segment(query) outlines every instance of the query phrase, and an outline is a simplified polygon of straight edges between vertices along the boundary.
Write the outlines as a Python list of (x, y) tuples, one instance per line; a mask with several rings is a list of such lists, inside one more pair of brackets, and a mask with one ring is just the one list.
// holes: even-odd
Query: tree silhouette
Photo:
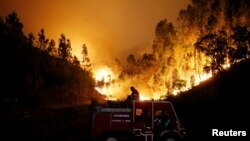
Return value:
[(80, 66), (80, 62), (76, 56), (74, 56), (73, 59), (73, 64), (77, 66)]
[(29, 33), (27, 39), (29, 45), (34, 46), (34, 43), (35, 37), (33, 33)]
[(250, 55), (250, 31), (248, 31), (246, 26), (239, 26), (239, 25), (234, 28), (233, 29), (233, 35), (231, 37), (233, 41), (234, 44), (233, 49), (232, 47), (229, 54), (230, 58), (230, 62), (234, 63), (235, 61), (247, 58), (248, 55)]
[(13, 13), (8, 14), (5, 19), (5, 24), (7, 28), (7, 29), (10, 33), (10, 34), (14, 35), (18, 37), (23, 37), (23, 30), (22, 32), (23, 25), (20, 21), (18, 17), (16, 12), (11, 12)]
[(39, 36), (38, 40), (38, 44), (40, 49), (42, 50), (46, 50), (49, 42), (49, 39), (46, 38), (44, 29), (42, 28), (38, 34), (38, 38)]
[(210, 64), (211, 66), (212, 71), (215, 72), (216, 70), (220, 71), (224, 69), (223, 68), (222, 65), (226, 62), (226, 58), (228, 55), (229, 48), (228, 39), (226, 32), (222, 30), (217, 34), (213, 34), (211, 33), (203, 36), (195, 43), (195, 47), (197, 50), (202, 52), (206, 54), (211, 60)]
[(55, 41), (52, 39), (51, 39), (46, 50), (45, 51), (49, 54), (53, 56), (57, 57), (58, 54), (57, 53)]
[(208, 31), (213, 31), (217, 24), (218, 24), (218, 20), (217, 19), (214, 15), (210, 15), (208, 18), (207, 22), (207, 26), (206, 27)]
[(82, 59), (82, 65), (83, 69), (90, 72), (92, 69), (92, 65), (90, 61), (90, 59), (88, 55), (88, 50), (86, 44), (83, 44), (82, 48), (82, 52), (81, 53), (83, 58)]
[(58, 55), (58, 57), (62, 59), (70, 62), (72, 57), (71, 50), (72, 50), (70, 41), (68, 38), (67, 40), (64, 34), (61, 34), (61, 38), (59, 40)]
[(130, 54), (127, 58), (127, 63), (130, 65), (136, 65), (136, 60), (133, 54)]
[(5, 29), (6, 29), (5, 24), (5, 23), (2, 17), (0, 17), (0, 33), (3, 34)]
[(131, 55), (127, 56), (126, 61), (127, 59), (127, 66), (125, 72), (127, 75), (132, 76), (136, 75), (139, 70), (139, 68), (137, 66), (137, 62), (134, 55), (133, 54), (129, 54)]
[(173, 44), (173, 42), (172, 38), (176, 35), (176, 30), (175, 32), (174, 26), (171, 22), (167, 22), (167, 20), (165, 19), (163, 20), (161, 20), (157, 25), (155, 29), (155, 36), (156, 38), (154, 39), (152, 49), (153, 47), (153, 53), (156, 59), (158, 59), (162, 60), (164, 56), (164, 55), (167, 51), (172, 50)]
[(16, 13), (11, 13), (4, 18), (0, 17), (0, 41), (1, 45), (0, 60), (1, 67), (0, 72), (2, 74), (1, 81), (3, 82), (1, 86), (1, 91), (8, 91), (8, 93), (2, 93), (0, 99), (3, 103), (5, 107), (9, 109), (8, 106), (17, 106), (15, 102), (18, 102), (18, 106), (22, 107), (21, 110), (25, 107), (45, 106), (52, 105), (71, 105), (78, 104), (89, 98), (102, 98), (96, 92), (94, 88), (94, 80), (91, 75), (80, 67), (80, 63), (76, 56), (72, 57), (70, 40), (68, 39), (62, 34), (59, 40), (58, 48), (56, 48), (56, 42), (52, 39), (50, 40), (46, 38), (44, 29), (41, 29), (38, 34), (38, 39), (34, 42), (35, 38), (33, 33), (29, 33), (26, 38), (22, 31), (23, 25), (18, 18)]

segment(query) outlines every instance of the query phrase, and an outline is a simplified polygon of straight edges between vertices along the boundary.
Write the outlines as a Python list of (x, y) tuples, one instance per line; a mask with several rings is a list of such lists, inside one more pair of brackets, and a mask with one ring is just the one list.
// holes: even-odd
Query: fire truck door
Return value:
[(152, 110), (152, 103), (148, 103), (138, 102), (139, 103), (135, 103), (134, 112), (134, 126), (135, 128), (144, 129), (152, 129), (152, 117), (153, 119)]

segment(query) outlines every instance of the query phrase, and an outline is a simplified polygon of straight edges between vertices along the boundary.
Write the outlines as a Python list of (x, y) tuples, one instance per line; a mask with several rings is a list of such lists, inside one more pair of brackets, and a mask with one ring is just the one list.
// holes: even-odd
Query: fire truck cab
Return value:
[(165, 141), (169, 140), (174, 141), (179, 141), (183, 139), (184, 135), (184, 130), (181, 126), (173, 106), (171, 102), (167, 101), (132, 101), (131, 106), (126, 107), (124, 108), (100, 107), (93, 113), (92, 134), (93, 140), (108, 141), (132, 140), (159, 141), (157, 140)]

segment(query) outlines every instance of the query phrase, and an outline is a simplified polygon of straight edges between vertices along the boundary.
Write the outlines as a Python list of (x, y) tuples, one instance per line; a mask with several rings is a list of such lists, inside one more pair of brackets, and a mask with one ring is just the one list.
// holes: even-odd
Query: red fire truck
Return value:
[(167, 101), (133, 101), (126, 107), (100, 107), (95, 111), (93, 115), (92, 132), (92, 136), (94, 140), (109, 141), (132, 140), (157, 141), (178, 141), (183, 139), (185, 133), (183, 128), (181, 126), (173, 106), (171, 102)]

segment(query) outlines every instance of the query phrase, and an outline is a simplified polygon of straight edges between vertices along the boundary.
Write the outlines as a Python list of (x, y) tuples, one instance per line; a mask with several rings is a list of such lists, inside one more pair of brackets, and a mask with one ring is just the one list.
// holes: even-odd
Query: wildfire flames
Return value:
[(96, 80), (96, 85), (95, 89), (100, 93), (106, 96), (106, 100), (116, 100), (118, 99), (111, 94), (112, 90), (111, 91), (112, 87), (113, 86), (110, 86), (113, 79), (114, 75), (113, 71), (109, 68), (107, 67), (103, 67), (98, 69), (94, 72), (95, 82)]
[[(250, 51), (249, 36), (250, 38), (249, 25), (249, 8), (244, 3), (248, 1), (231, 1), (227, 0), (223, 1), (215, 0), (213, 1), (193, 1), (187, 8), (180, 11), (178, 19), (179, 24), (175, 26), (170, 22), (165, 19), (157, 23), (155, 30), (155, 38), (153, 39), (151, 52), (147, 53), (143, 52), (128, 55), (126, 63), (120, 63), (118, 59), (115, 66), (109, 67), (105, 66), (97, 69), (94, 72), (96, 83), (96, 90), (106, 96), (106, 100), (116, 100), (125, 99), (131, 93), (129, 88), (133, 86), (140, 92), (140, 100), (155, 100), (164, 99), (171, 94), (177, 96), (181, 92), (186, 91), (208, 79), (218, 72), (230, 68), (231, 64), (234, 64), (249, 57)], [(233, 5), (238, 5), (238, 8)]]
[[(96, 80), (96, 85), (95, 89), (100, 93), (106, 97), (106, 100), (117, 100), (122, 97), (122, 98), (126, 98), (129, 94), (130, 93), (129, 89), (129, 85), (124, 82), (115, 82), (116, 79), (115, 74), (112, 70), (112, 69), (107, 67), (103, 67), (99, 69), (98, 69), (94, 72), (95, 82)], [(145, 88), (139, 87), (142, 89), (138, 89), (140, 93), (140, 100), (150, 100), (155, 99), (153, 100), (158, 100), (162, 99), (166, 95), (166, 91), (160, 91), (149, 94), (146, 92), (151, 91)], [(195, 86), (208, 79), (212, 77), (212, 73), (210, 72), (208, 73), (204, 73), (199, 75), (195, 75), (195, 80), (194, 86)], [(191, 87), (191, 85), (188, 86), (183, 88), (179, 90), (177, 89), (173, 90), (172, 94), (176, 96), (180, 93), (180, 92), (189, 90)], [(228, 68), (231, 65), (229, 64), (225, 64), (224, 66)]]
[[(198, 62), (194, 57), (189, 59), (186, 63), (190, 66), (189, 69), (184, 69), (183, 65), (168, 66), (168, 70), (169, 69), (173, 71), (169, 73), (169, 71), (162, 72), (163, 65), (159, 63), (154, 64), (151, 70), (148, 66), (140, 70), (142, 71), (136, 74), (136, 76), (129, 77), (128, 75), (121, 79), (120, 76), (124, 71), (130, 75), (131, 72), (139, 70), (141, 68), (132, 68), (135, 66), (129, 64), (121, 67), (123, 69), (117, 69), (117, 66), (102, 66), (98, 68), (94, 69), (94, 76), (96, 83), (95, 89), (101, 94), (105, 96), (107, 100), (121, 100), (126, 99), (131, 92), (130, 90), (130, 86), (134, 86), (138, 90), (140, 94), (140, 100), (158, 100), (165, 99), (167, 95), (172, 95), (177, 96), (181, 92), (187, 91), (193, 87), (198, 85), (202, 82), (206, 80), (211, 78), (215, 72), (212, 73), (212, 71), (210, 68), (205, 70), (204, 68), (207, 64), (208, 57), (200, 54)], [(176, 52), (176, 62), (181, 62), (179, 59), (180, 54), (184, 54), (182, 50), (177, 47)], [(222, 65), (223, 69), (227, 69), (231, 66), (228, 58), (225, 63)], [(181, 80), (179, 84), (173, 84), (173, 76), (177, 77), (177, 80)], [(187, 42), (194, 44), (196, 39), (192, 36)], [(178, 74), (175, 74), (173, 70), (178, 70)], [(193, 48), (192, 52), (194, 52), (194, 46), (191, 45), (190, 48)], [(157, 78), (155, 78), (155, 74), (159, 74)], [(173, 85), (167, 86), (167, 82)], [(186, 82), (183, 85), (182, 82)]]

